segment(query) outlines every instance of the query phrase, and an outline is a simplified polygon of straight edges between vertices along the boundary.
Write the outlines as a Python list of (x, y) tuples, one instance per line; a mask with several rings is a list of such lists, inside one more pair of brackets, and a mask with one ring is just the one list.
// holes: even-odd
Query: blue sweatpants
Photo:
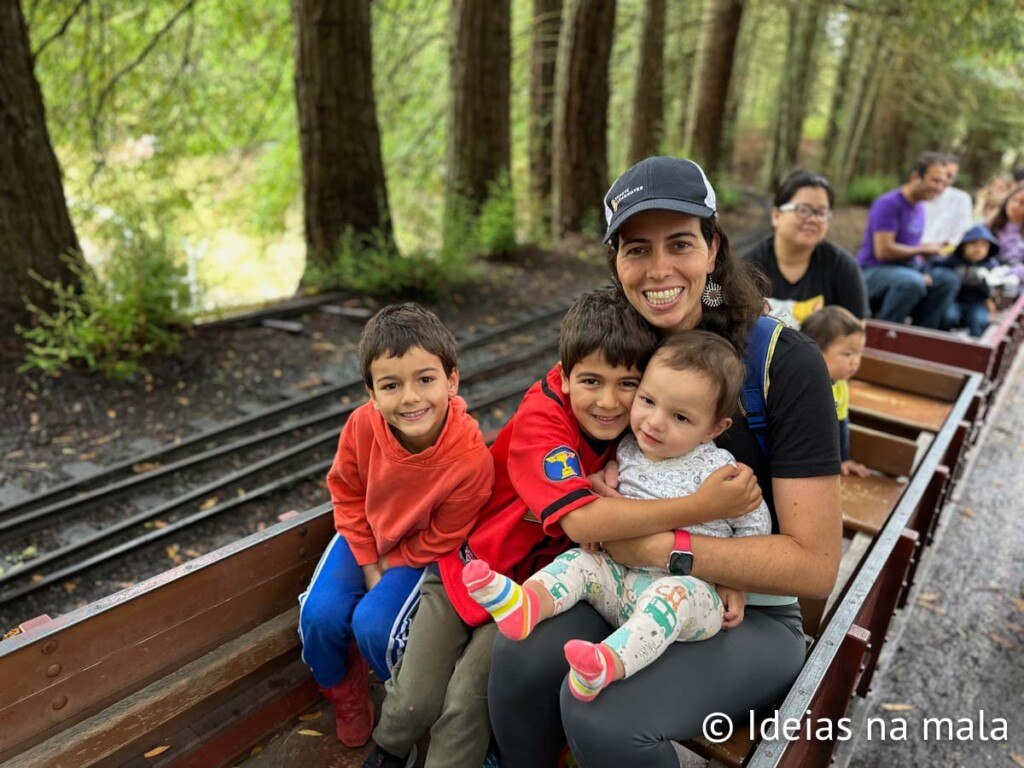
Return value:
[(347, 673), (347, 651), (354, 636), (362, 655), (369, 663), (380, 680), (387, 680), (404, 651), (414, 611), (418, 604), (420, 584), (424, 570), (401, 566), (389, 568), (375, 587), (367, 593), (362, 568), (357, 564), (345, 539), (339, 535), (335, 535), (317, 566), (307, 591), (299, 596), (300, 608), (299, 632), (303, 647), (302, 657), (321, 687), (329, 688), (340, 683)]

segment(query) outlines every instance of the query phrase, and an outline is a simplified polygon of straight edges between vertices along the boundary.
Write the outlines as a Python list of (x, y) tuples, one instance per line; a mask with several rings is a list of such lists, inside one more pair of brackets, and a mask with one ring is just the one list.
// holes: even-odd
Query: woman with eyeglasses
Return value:
[(772, 291), (769, 301), (773, 314), (795, 328), (813, 312), (826, 305), (840, 305), (860, 319), (868, 314), (865, 288), (862, 275), (854, 258), (846, 251), (825, 239), (831, 218), (834, 194), (826, 178), (800, 169), (786, 178), (777, 189), (771, 216), (774, 234), (745, 253), (743, 257), (760, 265), (772, 284)]

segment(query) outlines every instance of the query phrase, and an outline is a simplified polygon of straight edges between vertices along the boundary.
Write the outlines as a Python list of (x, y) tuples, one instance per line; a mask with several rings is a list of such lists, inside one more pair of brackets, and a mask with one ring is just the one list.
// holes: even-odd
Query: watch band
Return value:
[(692, 552), (691, 543), (691, 536), (688, 530), (676, 530), (674, 534), (674, 541), (672, 551)]

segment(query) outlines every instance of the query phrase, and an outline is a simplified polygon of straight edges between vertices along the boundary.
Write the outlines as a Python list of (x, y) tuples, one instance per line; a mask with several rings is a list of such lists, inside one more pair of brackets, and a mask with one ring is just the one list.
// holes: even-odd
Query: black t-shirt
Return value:
[(763, 495), (772, 513), (773, 533), (779, 533), (771, 482), (772, 478), (799, 478), (838, 475), (841, 468), (838, 427), (831, 385), (822, 355), (810, 338), (790, 329), (784, 329), (779, 337), (769, 369), (769, 386), (767, 402), (769, 444), (771, 454), (770, 465), (742, 416), (737, 415), (730, 429), (715, 440), (719, 446), (730, 451), (739, 462), (746, 464), (754, 470)]
[(791, 283), (779, 272), (772, 236), (750, 248), (742, 257), (758, 264), (771, 281), (773, 287), (770, 299), (773, 314), (795, 328), (810, 314), (825, 305), (841, 305), (859, 318), (867, 317), (868, 309), (863, 277), (854, 258), (846, 251), (826, 241), (819, 244), (812, 253), (806, 273), (795, 283)]

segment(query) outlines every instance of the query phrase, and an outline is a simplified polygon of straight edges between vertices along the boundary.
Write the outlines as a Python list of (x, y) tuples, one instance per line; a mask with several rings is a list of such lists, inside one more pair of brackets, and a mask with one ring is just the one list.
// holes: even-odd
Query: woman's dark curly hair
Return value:
[[(702, 304), (702, 318), (698, 328), (713, 332), (729, 341), (742, 356), (745, 350), (748, 333), (764, 310), (766, 297), (770, 291), (768, 279), (753, 262), (739, 259), (733, 255), (728, 238), (715, 214), (708, 218), (700, 219), (701, 234), (710, 249), (716, 234), (719, 238), (719, 247), (715, 262), (715, 268), (709, 277), (722, 286), (724, 299), (721, 306), (713, 309)], [(609, 245), (607, 259), (614, 283), (622, 291), (616, 267), (619, 241), (617, 234)], [(664, 334), (666, 330), (658, 329)]]
[(998, 235), (1008, 222), (1007, 209), (1009, 201), (1016, 195), (1024, 191), (1024, 184), (1019, 184), (1012, 189), (1007, 195), (997, 214), (992, 218), (989, 228), (992, 233)]

